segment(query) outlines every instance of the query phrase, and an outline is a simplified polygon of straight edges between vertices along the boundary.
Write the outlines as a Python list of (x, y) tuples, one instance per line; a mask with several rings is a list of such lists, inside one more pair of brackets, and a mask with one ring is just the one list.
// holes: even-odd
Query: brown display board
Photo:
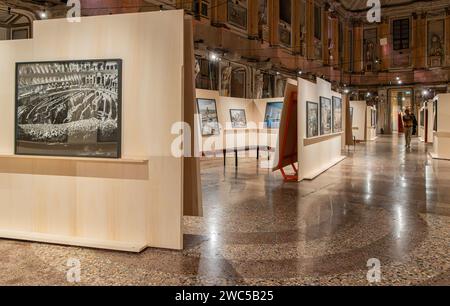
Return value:
[[(280, 170), (283, 176), (286, 181), (297, 181), (298, 177), (298, 172), (295, 165), (298, 161), (298, 140), (297, 133), (298, 129), (297, 90), (297, 86), (292, 84), (288, 83), (286, 87), (284, 105), (281, 118), (278, 142), (277, 158), (273, 171)], [(291, 175), (287, 175), (283, 169), (288, 166), (292, 166), (295, 174)]]
[[(195, 78), (195, 74), (194, 70), (195, 62), (193, 39), (193, 33), (192, 16), (185, 16), (184, 29), (184, 115), (185, 121), (191, 128), (192, 131), (195, 126), (194, 120), (196, 112), (195, 101), (196, 101)], [(184, 196), (183, 201), (183, 214), (189, 216), (203, 216), (201, 187), (200, 168), (200, 163), (199, 158), (194, 156), (195, 157), (184, 157), (184, 177), (183, 192)], [(190, 137), (191, 144), (190, 148), (194, 149), (198, 147), (198, 142), (199, 137)]]

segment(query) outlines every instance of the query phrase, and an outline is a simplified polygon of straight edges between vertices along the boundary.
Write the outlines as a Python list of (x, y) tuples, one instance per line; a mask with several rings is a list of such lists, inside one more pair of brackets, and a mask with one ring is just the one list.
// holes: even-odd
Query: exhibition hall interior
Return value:
[(450, 0), (154, 0), (39, 1), (9, 0), (0, 3), (0, 285), (30, 285), (273, 286), (317, 285), (328, 286), (417, 285), (421, 286), (450, 285)]

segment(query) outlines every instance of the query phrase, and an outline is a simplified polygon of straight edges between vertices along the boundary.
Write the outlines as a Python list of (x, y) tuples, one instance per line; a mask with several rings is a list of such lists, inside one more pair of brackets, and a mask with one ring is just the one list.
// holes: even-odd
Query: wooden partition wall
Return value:
[[(88, 17), (84, 18), (78, 23), (70, 23), (63, 19), (59, 19), (35, 22), (33, 39), (20, 41), (0, 41), (0, 69), (2, 73), (0, 87), (0, 238), (22, 239), (128, 251), (139, 251), (147, 247), (183, 249), (183, 233), (182, 228), (184, 179), (190, 175), (183, 173), (183, 159), (172, 156), (171, 145), (176, 136), (171, 133), (172, 124), (185, 121), (184, 92), (184, 11), (166, 11), (146, 13)], [(116, 160), (76, 158), (41, 157), (26, 157), (14, 155), (15, 62), (19, 62), (110, 58), (123, 59), (122, 100), (122, 158)], [(199, 197), (191, 197), (188, 201), (193, 208)], [(195, 172), (195, 164), (188, 169)]]

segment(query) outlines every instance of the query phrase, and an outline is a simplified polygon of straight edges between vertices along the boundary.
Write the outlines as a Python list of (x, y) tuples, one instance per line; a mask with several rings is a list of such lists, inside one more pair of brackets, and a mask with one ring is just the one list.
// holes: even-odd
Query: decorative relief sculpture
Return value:
[(231, 66), (227, 66), (222, 68), (221, 79), (221, 95), (224, 96), (229, 96), (230, 94), (230, 82), (231, 78), (232, 68)]
[(255, 98), (258, 99), (262, 99), (263, 97), (264, 78), (263, 74), (259, 72), (259, 73), (256, 74), (255, 79)]
[(433, 67), (441, 66), (443, 61), (444, 51), (443, 43), (444, 31), (444, 20), (433, 20), (428, 23), (428, 66)]

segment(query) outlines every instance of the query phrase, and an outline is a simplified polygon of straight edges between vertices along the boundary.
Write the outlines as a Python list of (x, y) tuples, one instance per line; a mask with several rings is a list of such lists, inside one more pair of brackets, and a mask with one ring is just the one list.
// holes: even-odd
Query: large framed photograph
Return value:
[(233, 128), (245, 128), (247, 127), (246, 114), (244, 109), (230, 109), (230, 116), (232, 127)]
[(332, 110), (331, 99), (323, 97), (320, 97), (320, 134), (323, 135), (331, 134), (332, 132)]
[(336, 133), (342, 132), (343, 129), (342, 124), (342, 102), (341, 98), (335, 97), (333, 95), (332, 99), (333, 107), (332, 105), (333, 111), (333, 116), (332, 114), (333, 120), (333, 132)]
[(350, 107), (350, 121), (352, 128), (353, 126), (353, 120), (354, 108), (352, 107)]
[(272, 129), (276, 129), (280, 128), (280, 124), (282, 111), (283, 107), (283, 102), (268, 102), (266, 106), (264, 121), (264, 128)]
[(433, 102), (433, 106), (434, 122), (433, 131), (436, 131), (437, 133), (438, 127), (438, 113), (437, 115), (438, 109), (438, 102), (439, 101), (435, 100)]
[(15, 139), (15, 153), (21, 155), (67, 156), (78, 157), (121, 158), (121, 93), (122, 59), (108, 59), (106, 60), (86, 60), (16, 63)]
[(371, 113), (371, 121), (372, 127), (376, 127), (377, 119), (377, 115), (376, 110), (372, 110)]
[(425, 109), (422, 109), (420, 112), (420, 125), (421, 127), (425, 127)]
[(220, 134), (220, 130), (217, 112), (216, 101), (213, 99), (197, 99), (197, 103), (199, 115), (200, 115), (202, 136), (207, 136), (218, 135)]
[(306, 112), (307, 118), (307, 138), (315, 137), (319, 136), (319, 107), (318, 103), (312, 102), (307, 101), (307, 108)]

